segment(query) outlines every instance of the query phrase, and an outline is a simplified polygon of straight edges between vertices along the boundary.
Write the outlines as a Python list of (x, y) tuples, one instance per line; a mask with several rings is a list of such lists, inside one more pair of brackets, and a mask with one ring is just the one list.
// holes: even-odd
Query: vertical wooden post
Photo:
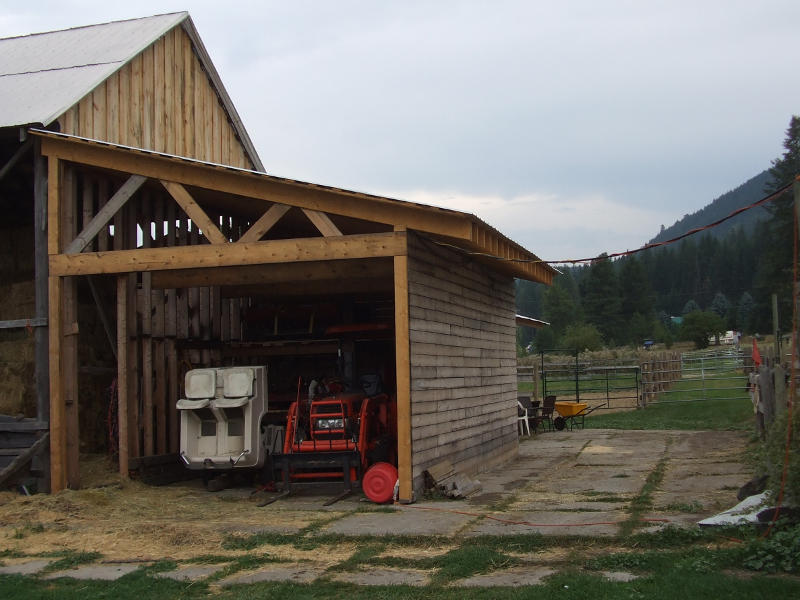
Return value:
[(180, 439), (179, 415), (176, 407), (176, 403), (179, 398), (178, 362), (175, 338), (167, 339), (167, 356), (169, 380), (167, 400), (168, 404), (169, 426), (169, 452), (176, 453), (179, 451)]
[[(79, 374), (78, 344), (79, 338), (77, 284), (77, 277), (65, 277), (62, 281), (61, 300), (63, 304), (62, 315), (61, 375), (63, 379), (63, 384), (66, 427), (65, 431), (66, 443), (66, 464), (67, 486), (71, 489), (80, 489), (79, 454), (80, 446), (79, 409)], [(60, 211), (61, 245), (60, 251), (77, 236), (78, 202), (78, 182), (73, 168), (65, 165), (62, 176)]]
[(772, 304), (773, 333), (774, 339), (774, 350), (776, 359), (780, 364), (781, 358), (781, 351), (780, 328), (779, 322), (778, 299), (777, 294), (772, 294), (771, 300)]
[[(141, 295), (142, 299), (142, 336), (141, 340), (142, 348), (142, 392), (143, 406), (142, 410), (143, 440), (143, 456), (154, 456), (154, 429), (153, 425), (154, 415), (153, 392), (153, 362), (151, 273), (143, 270)], [(142, 248), (150, 248), (152, 244), (152, 197), (142, 194), (142, 208), (140, 213), (142, 233)]]
[[(37, 137), (34, 141), (34, 252), (35, 276), (35, 315), (37, 319), (46, 319), (48, 315), (48, 249), (47, 226), (48, 194), (47, 161), (41, 154), (41, 141)], [(42, 422), (50, 421), (49, 349), (48, 337), (49, 333), (48, 326), (38, 326), (34, 332), (35, 370), (34, 374), (37, 408), (37, 419)], [(43, 464), (43, 476), (38, 486), (41, 491), (48, 492), (50, 488), (49, 457)]]
[(408, 503), (413, 501), (412, 442), (411, 437), (411, 389), (409, 324), (408, 257), (404, 255), (394, 257), (394, 293), (395, 315), (395, 337), (397, 404), (399, 501)]
[[(66, 428), (63, 384), (61, 362), (61, 348), (63, 323), (62, 304), (62, 280), (58, 277), (48, 277), (49, 308), (48, 312), (49, 340), (50, 408), (51, 492), (63, 491), (67, 484), (66, 467)], [(51, 157), (48, 161), (48, 236), (47, 249), (49, 255), (59, 254), (60, 248), (61, 163), (57, 159)]]
[(127, 304), (128, 296), (128, 275), (119, 275), (117, 279), (117, 382), (118, 405), (117, 410), (118, 428), (119, 472), (124, 477), (128, 478), (129, 468), (128, 393), (128, 351), (129, 347), (128, 336), (128, 308)]

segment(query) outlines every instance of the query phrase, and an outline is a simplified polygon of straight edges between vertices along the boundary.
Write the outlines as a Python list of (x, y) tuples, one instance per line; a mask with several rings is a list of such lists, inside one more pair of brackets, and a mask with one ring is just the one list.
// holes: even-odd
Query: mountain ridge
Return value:
[[(693, 213), (685, 215), (669, 227), (662, 226), (661, 231), (648, 242), (655, 243), (671, 239), (681, 235), (694, 228), (701, 227), (718, 220), (738, 209), (749, 205), (766, 196), (765, 187), (770, 180), (769, 169), (765, 169), (739, 186), (721, 195), (702, 208)], [(722, 238), (735, 228), (739, 227), (749, 234), (758, 222), (765, 220), (770, 216), (762, 207), (744, 212), (708, 231), (715, 237)]]

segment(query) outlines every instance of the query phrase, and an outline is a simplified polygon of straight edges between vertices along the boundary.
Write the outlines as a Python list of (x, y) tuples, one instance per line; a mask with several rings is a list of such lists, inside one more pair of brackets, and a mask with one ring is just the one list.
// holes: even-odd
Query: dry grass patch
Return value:
[(460, 545), (454, 542), (452, 545), (441, 545), (422, 547), (396, 546), (390, 546), (380, 553), (376, 555), (376, 558), (389, 558), (405, 560), (422, 560), (442, 556)]

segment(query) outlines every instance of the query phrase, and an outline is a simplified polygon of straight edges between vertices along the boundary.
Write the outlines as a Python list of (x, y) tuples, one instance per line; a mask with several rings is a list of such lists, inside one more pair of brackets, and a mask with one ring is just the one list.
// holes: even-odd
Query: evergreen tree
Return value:
[(568, 292), (561, 287), (555, 284), (545, 292), (543, 300), (544, 308), (544, 318), (548, 321), (556, 339), (560, 338), (568, 326), (573, 323), (579, 321), (577, 308)]
[(719, 316), (724, 318), (728, 312), (730, 308), (730, 302), (724, 293), (718, 292), (715, 296), (710, 305), (709, 310)]
[(652, 311), (652, 297), (649, 282), (642, 263), (635, 257), (630, 257), (622, 262), (619, 275), (622, 317), (628, 318), (634, 314), (649, 315)]
[(688, 300), (680, 313), (684, 316), (696, 311), (700, 311), (701, 309), (697, 302), (693, 299)]
[(601, 333), (606, 344), (611, 345), (622, 337), (620, 333), (621, 325), (621, 303), (618, 283), (613, 263), (604, 255), (591, 265), (580, 285), (582, 302), (587, 322), (595, 326)]
[[(757, 309), (762, 315), (760, 326), (767, 325), (771, 295), (775, 292), (779, 299), (780, 322), (787, 322), (791, 319), (792, 311), (791, 301), (792, 295), (792, 263), (794, 216), (793, 209), (793, 192), (790, 188), (766, 207), (771, 214), (766, 233), (768, 241), (760, 256), (756, 290)], [(800, 172), (800, 117), (795, 115), (791, 118), (783, 145), (784, 153), (780, 158), (773, 160), (772, 167), (769, 172), (771, 179), (765, 192), (772, 193), (791, 183)]]
[(752, 317), (755, 307), (755, 303), (752, 296), (748, 292), (744, 292), (738, 301), (736, 320), (737, 326), (742, 332), (751, 333), (753, 332), (752, 325)]

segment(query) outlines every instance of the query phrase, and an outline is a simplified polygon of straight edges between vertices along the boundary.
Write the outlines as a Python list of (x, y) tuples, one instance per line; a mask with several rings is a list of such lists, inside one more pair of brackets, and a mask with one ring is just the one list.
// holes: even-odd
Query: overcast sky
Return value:
[(778, 155), (791, 114), (800, 112), (800, 3), (796, 0), (536, 1), (233, 1), (143, 0), (125, 4), (103, 0), (27, 2), (0, 0), (0, 38), (188, 9), (269, 173), (472, 212), (545, 259), (567, 259), (639, 247), (666, 226), (762, 171)]

